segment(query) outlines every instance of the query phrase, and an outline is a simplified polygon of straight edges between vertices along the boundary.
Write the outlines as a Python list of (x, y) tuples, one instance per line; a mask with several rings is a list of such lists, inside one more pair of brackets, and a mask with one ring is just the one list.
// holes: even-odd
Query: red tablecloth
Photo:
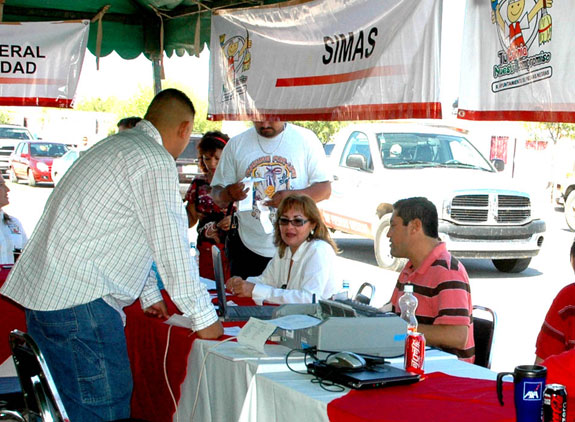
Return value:
[[(456, 377), (438, 372), (427, 375), (425, 380), (415, 384), (363, 391), (352, 390), (346, 395), (329, 403), (327, 407), (328, 417), (331, 422), (395, 422), (437, 420), (453, 422), (487, 422), (515, 422), (515, 415), (513, 401), (513, 383), (504, 383), (504, 407), (497, 402), (495, 381)], [(416, 419), (413, 415), (420, 415)]]
[[(9, 334), (12, 330), (17, 329), (26, 332), (26, 325), (24, 309), (19, 305), (4, 296), (0, 296), (0, 363), (3, 362), (11, 356), (11, 350), (9, 344)], [(0, 265), (0, 287), (4, 283), (12, 266), (6, 265)]]
[[(164, 372), (164, 358), (169, 326), (159, 319), (146, 316), (141, 309), (140, 302), (136, 301), (133, 305), (124, 309), (127, 317), (126, 328), (126, 336), (134, 383), (134, 389), (132, 397), (132, 417), (154, 422), (170, 422), (175, 411), (175, 407), (166, 384)], [(197, 336), (186, 329), (178, 327), (171, 327), (168, 355), (166, 361), (166, 369), (171, 388), (177, 402), (180, 396), (180, 387), (185, 377), (189, 353)], [(165, 301), (170, 314), (179, 313), (170, 298), (163, 292)], [(246, 324), (245, 323), (224, 323), (225, 326)]]

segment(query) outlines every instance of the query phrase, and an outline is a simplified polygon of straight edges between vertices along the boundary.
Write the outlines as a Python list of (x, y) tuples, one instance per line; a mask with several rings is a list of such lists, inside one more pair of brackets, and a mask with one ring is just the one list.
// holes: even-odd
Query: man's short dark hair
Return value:
[(400, 200), (393, 204), (393, 208), (396, 216), (401, 217), (404, 225), (408, 225), (409, 222), (415, 219), (419, 219), (421, 221), (424, 234), (429, 237), (435, 238), (439, 238), (438, 231), (438, 215), (437, 210), (434, 204), (426, 198), (422, 197), (413, 197)]
[(124, 127), (128, 129), (131, 128), (135, 127), (136, 124), (142, 120), (142, 118), (138, 117), (127, 117), (118, 121), (117, 125), (118, 129), (120, 127)]
[(145, 118), (146, 120), (150, 120), (152, 115), (157, 115), (159, 111), (166, 102), (173, 100), (177, 101), (181, 104), (188, 108), (188, 109), (192, 115), (195, 115), (195, 109), (193, 103), (187, 95), (181, 91), (173, 88), (169, 88), (159, 92), (153, 99), (150, 104), (146, 113)]

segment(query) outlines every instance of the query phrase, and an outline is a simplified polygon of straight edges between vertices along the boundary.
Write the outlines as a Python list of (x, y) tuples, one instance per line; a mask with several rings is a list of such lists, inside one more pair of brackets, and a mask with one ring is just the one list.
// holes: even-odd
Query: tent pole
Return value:
[(161, 66), (160, 59), (152, 59), (153, 72), (154, 88), (154, 95), (158, 94), (162, 89), (161, 76)]
[(0, 0), (0, 22), (4, 21), (3, 20), (3, 10), (5, 2), (5, 0)]

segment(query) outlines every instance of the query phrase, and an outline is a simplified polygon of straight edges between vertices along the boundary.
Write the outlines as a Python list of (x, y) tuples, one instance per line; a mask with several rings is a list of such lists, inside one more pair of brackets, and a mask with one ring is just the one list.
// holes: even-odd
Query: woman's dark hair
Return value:
[(207, 173), (208, 171), (203, 161), (203, 155), (213, 155), (218, 150), (223, 149), (229, 140), (229, 136), (221, 132), (217, 131), (211, 131), (205, 133), (201, 139), (197, 146), (199, 162), (199, 167), (203, 173)]
[(283, 258), (287, 246), (281, 236), (279, 220), (288, 210), (295, 209), (300, 210), (305, 217), (310, 223), (316, 225), (315, 229), (309, 234), (308, 241), (315, 239), (322, 240), (330, 244), (336, 253), (339, 253), (338, 247), (331, 237), (328, 229), (323, 220), (320, 212), (316, 204), (312, 198), (307, 195), (302, 194), (300, 195), (291, 195), (284, 198), (279, 204), (274, 225), (274, 244), (279, 250), (279, 256)]

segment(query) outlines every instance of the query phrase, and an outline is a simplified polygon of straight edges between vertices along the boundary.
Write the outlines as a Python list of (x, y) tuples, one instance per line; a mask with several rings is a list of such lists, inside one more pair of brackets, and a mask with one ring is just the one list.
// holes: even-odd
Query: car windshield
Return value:
[(466, 138), (451, 135), (418, 133), (377, 133), (377, 138), (383, 163), (386, 168), (425, 167), (450, 167), (479, 169), (487, 171), (494, 171), (489, 163)]
[(0, 127), (0, 138), (8, 139), (27, 140), (32, 139), (30, 134), (26, 129), (16, 128), (4, 127)]
[(59, 157), (63, 155), (67, 152), (67, 148), (65, 144), (49, 143), (32, 143), (30, 146), (31, 156), (36, 157)]

